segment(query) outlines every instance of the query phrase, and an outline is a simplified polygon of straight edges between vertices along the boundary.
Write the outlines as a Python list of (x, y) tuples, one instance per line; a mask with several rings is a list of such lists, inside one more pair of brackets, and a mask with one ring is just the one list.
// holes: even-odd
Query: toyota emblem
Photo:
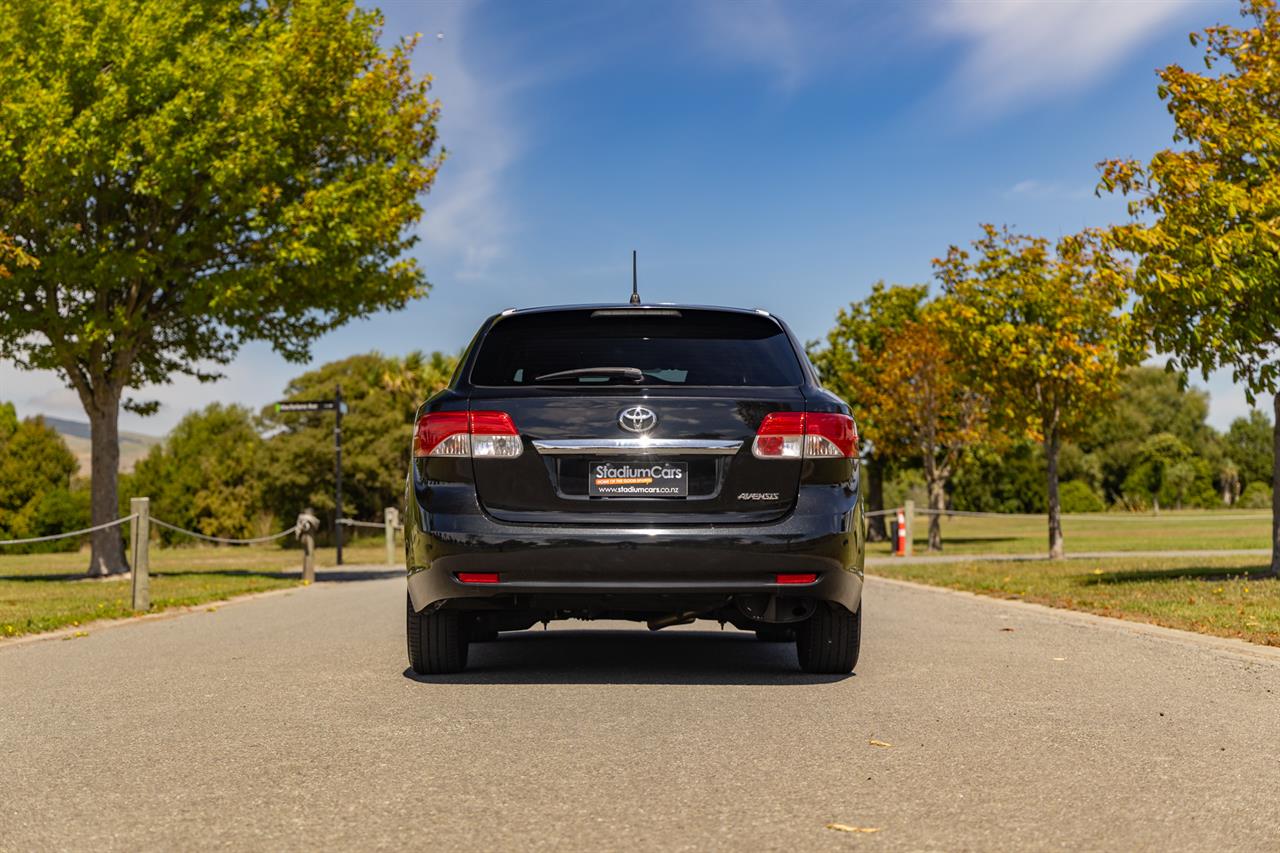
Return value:
[(655, 412), (645, 406), (634, 406), (623, 410), (618, 417), (618, 423), (625, 430), (636, 433), (641, 433), (649, 431), (657, 424), (658, 418)]

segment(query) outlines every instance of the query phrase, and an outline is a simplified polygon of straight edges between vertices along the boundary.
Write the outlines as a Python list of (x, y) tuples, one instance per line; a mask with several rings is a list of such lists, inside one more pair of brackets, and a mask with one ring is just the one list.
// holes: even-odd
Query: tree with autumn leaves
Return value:
[(1050, 558), (1065, 556), (1059, 490), (1059, 457), (1063, 442), (1083, 429), (1093, 414), (1116, 394), (1123, 367), (1142, 354), (1142, 341), (1133, 335), (1128, 316), (1123, 310), (1131, 277), (1128, 265), (1109, 251), (1098, 232), (1088, 232), (1064, 238), (1057, 243), (984, 224), (982, 236), (968, 250), (954, 246), (933, 265), (944, 291), (938, 320), (968, 382), (991, 402), (990, 415), (994, 425), (1042, 443), (1047, 464), (1048, 541)]
[(942, 550), (941, 516), (946, 506), (946, 485), (965, 449), (986, 439), (987, 401), (966, 382), (943, 331), (940, 315), (947, 309), (943, 303), (933, 302), (921, 308), (916, 319), (906, 322), (886, 336), (883, 346), (870, 356), (865, 367), (877, 379), (862, 390), (863, 404), (876, 411), (877, 437), (881, 450), (889, 455), (917, 457), (922, 461), (930, 512), (928, 547), (931, 552)]
[[(1191, 43), (1204, 46), (1206, 73), (1197, 73), (1173, 64), (1161, 70), (1158, 93), (1174, 120), (1173, 140), (1179, 148), (1157, 152), (1148, 163), (1115, 159), (1102, 164), (1102, 189), (1129, 195), (1132, 220), (1109, 231), (1112, 245), (1137, 256), (1134, 314), (1160, 351), (1171, 353), (1174, 366), (1203, 372), (1230, 367), (1236, 382), (1243, 384), (1251, 402), (1259, 394), (1275, 394), (1273, 493), (1280, 495), (1280, 302), (1280, 112), (1280, 14), (1273, 0), (1242, 0), (1242, 10), (1249, 26), (1219, 25), (1191, 35)], [(1273, 501), (1271, 574), (1280, 576), (1280, 501)]]
[[(917, 319), (928, 292), (925, 285), (887, 285), (883, 281), (875, 283), (867, 297), (840, 310), (824, 344), (810, 343), (809, 353), (826, 386), (854, 407), (863, 440), (863, 466), (866, 476), (866, 503), (869, 511), (883, 511), (883, 484), (893, 461), (890, 447), (880, 448), (881, 413), (878, 405), (884, 395), (877, 393), (881, 381), (875, 372), (889, 346), (889, 340), (899, 329)], [(874, 542), (887, 539), (883, 515), (869, 517), (869, 535)]]
[(940, 516), (945, 508), (947, 483), (969, 447), (1016, 436), (1041, 442), (1046, 458), (1050, 556), (1064, 556), (1058, 461), (1064, 441), (1079, 434), (1095, 413), (1117, 393), (1123, 368), (1137, 359), (1143, 347), (1123, 309), (1131, 276), (1128, 265), (1110, 252), (1099, 234), (1090, 232), (1065, 238), (1056, 243), (988, 225), (968, 250), (953, 246), (933, 265), (943, 293), (926, 302), (927, 288), (875, 287), (869, 298), (842, 311), (825, 347), (814, 356), (831, 388), (845, 395), (881, 460), (920, 461), (925, 475), (930, 513), (929, 549), (941, 548)]

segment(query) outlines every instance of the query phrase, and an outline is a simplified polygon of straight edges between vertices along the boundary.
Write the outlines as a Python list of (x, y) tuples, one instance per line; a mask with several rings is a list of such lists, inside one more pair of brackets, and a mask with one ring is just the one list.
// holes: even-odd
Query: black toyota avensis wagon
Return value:
[(820, 386), (816, 372), (787, 326), (766, 311), (642, 304), (508, 310), (487, 320), (468, 347), (448, 388), (429, 399), (418, 412), (406, 498), (407, 640), (411, 668), (420, 675), (463, 670), (469, 644), (558, 619), (628, 619), (659, 628), (707, 619), (754, 631), (764, 641), (794, 641), (801, 669), (814, 673), (849, 673), (858, 661), (865, 534), (856, 427), (847, 405)]

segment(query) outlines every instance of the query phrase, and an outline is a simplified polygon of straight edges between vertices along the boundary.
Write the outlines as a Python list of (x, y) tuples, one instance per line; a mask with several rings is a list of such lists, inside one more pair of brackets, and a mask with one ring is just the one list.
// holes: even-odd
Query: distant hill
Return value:
[[(44, 415), (44, 421), (62, 436), (79, 461), (81, 474), (88, 475), (90, 470), (90, 426), (86, 423)], [(120, 453), (120, 470), (129, 472), (138, 460), (145, 456), (151, 447), (160, 442), (161, 438), (133, 432), (121, 431), (119, 435)]]

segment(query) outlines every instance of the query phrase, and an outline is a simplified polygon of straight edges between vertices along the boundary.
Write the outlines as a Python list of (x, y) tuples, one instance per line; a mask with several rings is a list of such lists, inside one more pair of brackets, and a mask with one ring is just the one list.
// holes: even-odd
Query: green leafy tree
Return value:
[[(59, 533), (85, 526), (82, 496), (83, 490), (73, 491), (73, 478), (78, 469), (78, 462), (61, 437), (39, 417), (18, 421), (12, 403), (2, 403), (0, 407), (0, 539), (35, 537)], [(76, 538), (14, 547), (29, 551), (74, 550), (81, 545)]]
[[(416, 352), (404, 357), (390, 357), (372, 352), (325, 364), (292, 380), (285, 389), (284, 399), (330, 398), (339, 385), (349, 408), (343, 420), (344, 514), (349, 517), (380, 521), (384, 507), (400, 505), (410, 458), (414, 418), (419, 403), (447, 385), (456, 366), (456, 358), (436, 352), (428, 356)], [(322, 515), (333, 513), (334, 453), (332, 413), (277, 412), (271, 406), (262, 411), (261, 420), (269, 433), (266, 505), (280, 518), (291, 518), (308, 505)]]
[[(871, 393), (882, 382), (871, 365), (885, 353), (889, 337), (905, 325), (916, 321), (929, 291), (925, 285), (887, 285), (882, 281), (874, 284), (870, 296), (840, 310), (824, 344), (814, 342), (809, 345), (810, 357), (819, 372), (826, 387), (850, 404), (855, 414), (865, 449), (869, 442), (870, 451), (864, 461), (867, 478), (866, 506), (870, 511), (884, 509), (883, 486), (894, 459), (891, 448), (881, 443), (882, 416)], [(887, 539), (884, 517), (869, 518), (870, 536), (876, 540)]]
[(1247, 418), (1237, 418), (1232, 422), (1224, 439), (1226, 451), (1239, 470), (1239, 479), (1244, 484), (1256, 482), (1266, 483), (1270, 481), (1275, 464), (1274, 426), (1269, 418), (1263, 411), (1251, 410)]
[[(206, 535), (231, 538), (249, 538), (270, 533), (271, 519), (265, 507), (263, 472), (266, 461), (266, 444), (256, 431), (252, 414), (242, 406), (214, 404), (185, 416), (161, 444), (154, 446), (126, 478), (127, 494), (151, 497), (151, 514), (162, 520)], [(161, 538), (170, 543), (190, 543), (190, 538), (160, 527)]]
[(1211, 483), (1221, 489), (1223, 477), (1229, 477), (1227, 451), (1218, 435), (1208, 423), (1209, 397), (1205, 391), (1187, 387), (1179, 375), (1158, 367), (1141, 366), (1130, 368), (1124, 372), (1117, 396), (1111, 405), (1098, 411), (1079, 436), (1078, 443), (1081, 450), (1096, 460), (1100, 474), (1100, 485), (1107, 500), (1123, 503), (1124, 483), (1138, 460), (1144, 441), (1160, 433), (1171, 433), (1188, 447), (1193, 455), (1204, 459), (1211, 469), (1205, 482), (1197, 485), (1196, 491), (1201, 492)]
[(1095, 413), (1115, 395), (1123, 366), (1135, 355), (1127, 318), (1121, 311), (1129, 279), (1127, 267), (1102, 247), (1097, 235), (1088, 232), (1062, 239), (1054, 246), (1042, 238), (1023, 236), (985, 224), (982, 237), (972, 244), (973, 252), (952, 246), (945, 257), (933, 262), (946, 296), (941, 325), (951, 341), (951, 347), (976, 388), (992, 401), (991, 416), (998, 423), (1043, 444), (1047, 471), (1047, 498), (1050, 557), (1064, 556), (1059, 488), (1059, 458), (1063, 441), (1081, 432)]
[(988, 445), (980, 445), (966, 451), (952, 479), (952, 506), (959, 510), (1007, 513), (1042, 513), (1046, 511), (1045, 493), (1042, 487), (1046, 479), (1046, 468), (1040, 444), (1020, 438), (998, 449)]
[(1207, 464), (1194, 456), (1190, 448), (1175, 435), (1164, 431), (1148, 438), (1140, 449), (1134, 466), (1124, 484), (1125, 495), (1131, 504), (1150, 500), (1155, 511), (1159, 511), (1161, 505), (1179, 508), (1191, 501), (1197, 481), (1206, 485)]
[[(1280, 384), (1280, 164), (1280, 129), (1275, 106), (1280, 100), (1280, 14), (1273, 0), (1242, 0), (1246, 26), (1219, 25), (1191, 35), (1192, 44), (1204, 46), (1205, 74), (1170, 65), (1161, 70), (1158, 92), (1173, 118), (1176, 149), (1161, 150), (1147, 163), (1115, 159), (1102, 164), (1102, 188), (1130, 195), (1132, 221), (1114, 228), (1110, 237), (1116, 246), (1137, 255), (1135, 317), (1148, 328), (1158, 350), (1172, 353), (1178, 366), (1203, 372), (1228, 367), (1250, 397), (1275, 392)], [(1271, 574), (1280, 574), (1280, 509), (1274, 509)], [(1280, 397), (1274, 398), (1273, 458), (1280, 459)], [(1280, 467), (1273, 467), (1271, 481), (1280, 485)]]
[[(77, 3), (9, 0), (0, 21), (0, 231), (36, 263), (14, 266), (0, 282), (0, 354), (23, 367), (54, 370), (77, 392), (92, 426), (92, 513), (94, 522), (108, 521), (117, 510), (118, 408), (147, 412), (156, 405), (125, 397), (127, 391), (183, 374), (211, 381), (246, 340), (264, 340), (289, 359), (304, 360), (316, 336), (356, 317), (399, 306), (424, 293), (427, 285), (416, 263), (403, 259), (440, 161), (436, 146), (437, 104), (429, 97), (429, 79), (415, 77), (410, 68), (411, 43), (381, 46), (381, 16), (345, 0), (86, 0)], [(90, 572), (98, 575), (127, 569), (120, 532), (114, 529), (94, 535)]]

